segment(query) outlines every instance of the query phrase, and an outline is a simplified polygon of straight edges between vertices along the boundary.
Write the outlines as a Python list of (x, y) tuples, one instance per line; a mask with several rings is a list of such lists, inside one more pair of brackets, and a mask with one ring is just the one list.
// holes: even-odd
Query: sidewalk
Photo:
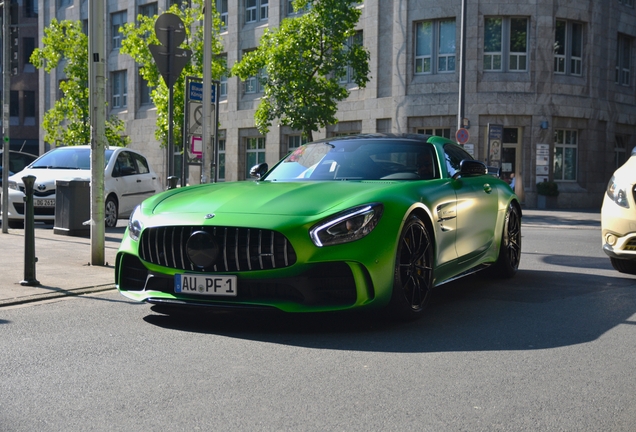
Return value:
[(118, 227), (105, 230), (104, 266), (91, 266), (91, 246), (89, 238), (55, 234), (52, 225), (44, 225), (36, 224), (35, 233), (35, 255), (37, 259), (35, 266), (35, 278), (40, 284), (36, 286), (23, 286), (20, 282), (25, 280), (25, 244), (24, 229), (9, 229), (7, 234), (0, 231), (0, 303), (0, 307), (13, 305), (70, 295), (114, 289), (114, 266), (116, 253), (124, 233), (126, 221), (120, 221)]
[[(35, 255), (38, 259), (35, 265), (35, 279), (40, 282), (40, 286), (24, 286), (19, 283), (25, 279), (24, 251), (25, 247), (24, 229), (9, 229), (8, 234), (0, 233), (0, 307), (14, 305), (60, 297), (114, 289), (114, 266), (116, 253), (124, 233), (126, 221), (120, 221), (118, 228), (106, 229), (105, 242), (105, 266), (91, 266), (91, 244), (88, 238), (55, 234), (52, 225), (36, 225), (35, 234)], [(600, 228), (600, 210), (549, 210), (523, 209), (522, 227), (571, 228)]]

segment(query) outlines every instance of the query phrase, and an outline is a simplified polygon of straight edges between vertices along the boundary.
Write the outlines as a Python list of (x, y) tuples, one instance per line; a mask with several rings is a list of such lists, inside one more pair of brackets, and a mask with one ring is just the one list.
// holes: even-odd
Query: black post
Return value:
[(24, 235), (25, 241), (24, 270), (24, 280), (19, 283), (24, 286), (39, 286), (40, 282), (36, 280), (35, 264), (38, 260), (35, 256), (34, 216), (34, 208), (33, 197), (35, 176), (30, 175), (22, 177), (25, 187), (25, 195), (24, 199), (25, 205)]

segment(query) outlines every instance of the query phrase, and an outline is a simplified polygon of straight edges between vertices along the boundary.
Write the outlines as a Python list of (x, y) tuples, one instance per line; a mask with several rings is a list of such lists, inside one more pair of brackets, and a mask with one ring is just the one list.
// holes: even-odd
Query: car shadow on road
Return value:
[(492, 281), (476, 275), (442, 286), (436, 292), (423, 317), (415, 322), (398, 323), (378, 318), (378, 314), (320, 314), (304, 315), (273, 313), (201, 313), (184, 316), (171, 316), (150, 313), (143, 319), (150, 324), (177, 331), (203, 333), (262, 342), (322, 349), (386, 352), (429, 352), (544, 349), (590, 342), (620, 324), (636, 324), (631, 318), (636, 312), (636, 278), (586, 275), (584, 284), (566, 272), (520, 270), (514, 279)]

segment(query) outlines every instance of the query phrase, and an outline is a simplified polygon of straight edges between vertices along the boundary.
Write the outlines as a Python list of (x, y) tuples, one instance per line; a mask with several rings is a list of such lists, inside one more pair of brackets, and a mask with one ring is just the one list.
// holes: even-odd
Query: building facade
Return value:
[[(362, 10), (356, 38), (370, 51), (370, 81), (365, 88), (357, 88), (345, 78), (341, 84), (348, 87), (351, 95), (339, 105), (338, 123), (320, 131), (314, 138), (356, 133), (390, 132), (399, 133), (431, 133), (454, 138), (461, 135), (467, 149), (478, 159), (500, 167), (504, 178), (515, 177), (515, 189), (526, 206), (535, 207), (538, 201), (536, 182), (547, 180), (557, 181), (560, 192), (556, 204), (560, 208), (599, 208), (607, 182), (615, 168), (624, 162), (636, 144), (636, 13), (633, 0), (589, 0), (575, 3), (562, 0), (467, 2), (463, 15), (461, 0), (440, 3), (429, 0), (365, 0), (355, 5)], [(132, 58), (119, 53), (118, 25), (135, 20), (138, 14), (161, 14), (169, 5), (167, 1), (149, 2), (141, 0), (108, 0), (106, 18), (108, 69), (107, 97), (110, 113), (125, 120), (132, 147), (144, 152), (164, 179), (166, 153), (154, 138), (155, 111), (144, 83)], [(299, 132), (274, 124), (267, 135), (261, 135), (254, 126), (254, 114), (262, 92), (256, 79), (240, 82), (235, 76), (221, 79), (219, 116), (220, 178), (226, 180), (247, 180), (250, 166), (261, 161), (272, 164), (303, 140)], [(221, 35), (229, 68), (245, 53), (256, 48), (265, 29), (278, 27), (282, 19), (295, 16), (289, 0), (214, 0), (225, 24)], [(52, 18), (87, 20), (89, 0), (39, 0), (39, 28), (44, 28)], [(40, 73), (39, 116), (55, 101), (60, 75)], [(462, 14), (465, 18), (465, 43), (462, 43)], [(460, 73), (462, 52), (465, 58), (464, 73)]]
[[(10, 28), (8, 37), (10, 48), (8, 53), (9, 57), (10, 90), (9, 97), (9, 127), (10, 149), (19, 150), (39, 155), (39, 142), (38, 77), (37, 70), (29, 60), (38, 40), (37, 0), (10, 1), (9, 16)], [(0, 80), (0, 91), (4, 91), (4, 80)]]

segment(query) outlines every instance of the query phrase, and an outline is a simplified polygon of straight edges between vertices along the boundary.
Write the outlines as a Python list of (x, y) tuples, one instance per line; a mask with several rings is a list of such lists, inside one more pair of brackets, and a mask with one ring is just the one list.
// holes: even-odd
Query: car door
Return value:
[[(493, 244), (498, 208), (498, 192), (496, 186), (492, 185), (493, 176), (485, 174), (482, 175), (457, 176), (453, 181), (457, 199), (456, 216), (456, 248), (459, 262), (465, 262), (481, 256)], [(473, 158), (458, 145), (448, 144), (444, 147), (447, 169), (452, 178), (460, 169), (461, 160)]]

